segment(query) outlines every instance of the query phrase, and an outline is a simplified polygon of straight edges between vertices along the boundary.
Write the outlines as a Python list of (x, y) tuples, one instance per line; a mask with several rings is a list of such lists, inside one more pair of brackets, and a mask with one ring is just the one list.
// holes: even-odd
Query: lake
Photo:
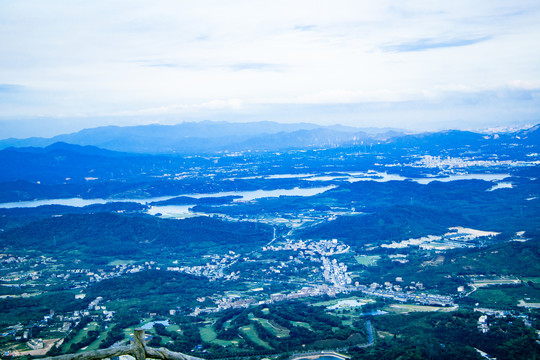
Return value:
[[(180, 194), (172, 196), (167, 196), (139, 199), (115, 199), (117, 198), (105, 199), (100, 198), (92, 199), (71, 198), (69, 199), (50, 199), (14, 202), (4, 203), (0, 203), (0, 208), (14, 208), (35, 207), (45, 205), (64, 205), (68, 206), (81, 207), (94, 204), (104, 204), (110, 202), (134, 202), (142, 204), (146, 204), (152, 202), (167, 200), (179, 196), (186, 196), (195, 198), (216, 197), (235, 195), (242, 197), (234, 201), (250, 201), (255, 199), (272, 197), (289, 196), (313, 196), (334, 188), (336, 186), (327, 186), (325, 187), (266, 190), (244, 191), (238, 191), (200, 194)], [(157, 209), (162, 208), (165, 212), (168, 208), (170, 210), (174, 207), (168, 206), (155, 206), (156, 212), (162, 212)], [(174, 206), (182, 211), (187, 208), (184, 206)]]
[[(45, 205), (62, 205), (80, 207), (95, 204), (104, 204), (110, 202), (134, 202), (142, 204), (170, 199), (179, 196), (186, 196), (196, 198), (215, 197), (235, 195), (242, 197), (233, 201), (238, 202), (248, 201), (263, 198), (286, 196), (313, 196), (337, 187), (333, 185), (322, 187), (267, 190), (243, 191), (234, 191), (214, 193), (194, 194), (182, 194), (140, 199), (118, 199), (114, 198), (108, 199), (97, 198), (93, 199), (70, 198), (66, 199), (49, 199), (4, 203), (0, 203), (0, 208), (14, 208), (35, 207)], [(370, 181), (384, 182), (395, 180), (399, 181), (410, 180), (423, 184), (428, 184), (433, 181), (449, 182), (450, 181), (474, 179), (488, 181), (499, 181), (509, 177), (509, 174), (462, 174), (443, 177), (411, 178), (407, 178), (400, 175), (369, 171), (370, 172), (355, 172), (329, 176), (309, 174), (286, 174), (265, 176), (261, 178), (290, 177), (300, 177), (310, 181), (322, 181), (341, 180), (349, 182)], [(189, 214), (190, 204), (180, 206), (155, 206), (148, 212), (152, 214), (160, 213), (172, 215)], [(495, 185), (493, 189), (506, 188), (512, 185)]]

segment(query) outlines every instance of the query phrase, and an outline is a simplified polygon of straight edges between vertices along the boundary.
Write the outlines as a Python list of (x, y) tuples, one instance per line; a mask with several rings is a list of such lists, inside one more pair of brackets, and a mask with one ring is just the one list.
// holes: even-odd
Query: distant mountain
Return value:
[(45, 147), (11, 147), (4, 150), (11, 150), (23, 153), (43, 154), (66, 153), (70, 153), (82, 155), (102, 156), (113, 157), (120, 157), (127, 156), (130, 154), (114, 151), (108, 150), (94, 146), (87, 145), (83, 146), (71, 144), (64, 142), (57, 142), (52, 144)]
[[(203, 153), (225, 151), (260, 150), (280, 150), (284, 149), (352, 144), (359, 141), (373, 142), (389, 138), (388, 133), (375, 133), (371, 128), (369, 134), (357, 128), (336, 125), (325, 127), (309, 123), (283, 124), (272, 122), (235, 123), (202, 121), (204, 122), (184, 123), (176, 125), (149, 125), (125, 127), (110, 126), (87, 129), (75, 133), (56, 136), (48, 139), (43, 138), (11, 139), (0, 140), (0, 149), (10, 147), (42, 147), (61, 142), (86, 146), (94, 146), (110, 150), (126, 152), (159, 154), (172, 153), (186, 154), (191, 153)], [(398, 136), (403, 134), (395, 132), (391, 136)]]
[(45, 181), (49, 183), (56, 183), (68, 180), (82, 182), (96, 178), (107, 177), (116, 172), (120, 176), (129, 176), (129, 173), (138, 173), (145, 163), (154, 163), (156, 159), (149, 160), (147, 155), (135, 157), (131, 154), (112, 151), (92, 146), (82, 146), (58, 142), (43, 148), (39, 147), (25, 147), (19, 148), (11, 147), (0, 151), (0, 167), (2, 171), (0, 175), (0, 181), (14, 181), (18, 180), (37, 181)]
[(514, 138), (521, 140), (529, 144), (537, 145), (540, 144), (540, 124), (525, 130), (519, 131), (513, 134)]
[(452, 148), (461, 145), (468, 145), (477, 143), (486, 139), (483, 134), (476, 133), (468, 131), (452, 130), (443, 131), (434, 133), (424, 133), (397, 137), (393, 143), (397, 145), (406, 146), (434, 146), (444, 148)]
[[(540, 145), (540, 124), (528, 129), (513, 132), (491, 133), (487, 134), (468, 131), (452, 130), (448, 130), (431, 133), (424, 133), (391, 137), (385, 144), (395, 149), (401, 149), (412, 148), (421, 149), (432, 154), (447, 155), (459, 154), (465, 151), (480, 152), (489, 150), (494, 153), (500, 153), (503, 149), (505, 153), (512, 152), (513, 157), (522, 157), (533, 149)], [(521, 147), (515, 147), (515, 144), (521, 144)]]

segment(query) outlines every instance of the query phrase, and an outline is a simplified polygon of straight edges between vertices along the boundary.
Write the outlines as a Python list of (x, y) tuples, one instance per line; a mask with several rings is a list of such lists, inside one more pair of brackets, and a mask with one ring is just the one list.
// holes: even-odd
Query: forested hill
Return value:
[[(265, 225), (246, 222), (231, 223), (204, 216), (179, 220), (162, 219), (150, 216), (129, 216), (110, 213), (99, 213), (95, 214), (70, 214), (39, 220), (22, 227), (14, 228), (0, 233), (0, 245), (20, 248), (38, 249), (46, 253), (59, 253), (72, 252), (79, 257), (87, 257), (90, 261), (95, 254), (101, 257), (114, 256), (121, 258), (145, 257), (151, 254), (161, 256), (163, 249), (169, 249), (175, 253), (204, 254), (210, 250), (214, 253), (233, 251), (244, 253), (271, 240), (273, 233), (272, 228)], [(98, 261), (97, 257), (93, 260)]]

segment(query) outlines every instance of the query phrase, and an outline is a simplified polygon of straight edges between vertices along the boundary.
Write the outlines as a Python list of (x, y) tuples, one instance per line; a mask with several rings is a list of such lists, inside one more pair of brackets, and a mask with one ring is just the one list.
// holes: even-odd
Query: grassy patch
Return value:
[(270, 320), (257, 318), (255, 318), (251, 320), (257, 321), (267, 330), (273, 334), (275, 336), (279, 338), (288, 337), (290, 332), (290, 330)]
[(201, 339), (205, 342), (214, 344), (222, 346), (229, 346), (233, 345), (233, 346), (238, 344), (238, 341), (231, 340), (231, 341), (219, 339), (218, 340), (217, 335), (212, 327), (212, 325), (208, 325), (200, 329), (200, 331)]
[(359, 255), (355, 256), (355, 260), (356, 260), (358, 264), (366, 266), (374, 266), (380, 258), (381, 257), (376, 255), (374, 256), (362, 255)]
[(517, 284), (520, 282), (516, 279), (503, 279), (495, 280), (497, 279), (493, 280), (483, 280), (475, 281), (474, 280), (473, 285), (477, 287), (482, 287), (496, 285), (510, 285)]
[[(89, 331), (95, 330), (99, 330), (99, 327), (97, 323), (93, 322), (92, 322), (87, 325), (87, 326), (77, 333), (77, 335), (70, 341), (62, 345), (63, 352), (64, 351), (66, 351), (72, 345), (70, 344), (82, 342), (82, 339), (87, 336)], [(89, 346), (93, 345), (98, 342), (94, 342), (94, 343)]]
[(540, 302), (540, 290), (529, 286), (510, 286), (506, 287), (496, 287), (482, 288), (472, 293), (469, 297), (480, 304), (481, 306), (490, 307), (497, 307), (508, 308), (517, 306), (519, 301), (523, 299), (525, 302), (534, 303)]
[(200, 335), (202, 339), (204, 342), (208, 342), (210, 343), (217, 338), (217, 335), (211, 325), (209, 325), (200, 329)]
[(134, 260), (123, 260), (117, 259), (108, 263), (109, 266), (126, 265), (131, 265), (136, 263), (136, 261)]
[(98, 350), (102, 340), (104, 340), (107, 336), (111, 329), (111, 327), (109, 327), (109, 328), (102, 332), (100, 332), (98, 339), (88, 346), (87, 351), (93, 351)]
[(400, 314), (415, 312), (449, 312), (453, 311), (457, 309), (456, 307), (447, 307), (425, 306), (421, 305), (399, 304), (393, 304), (382, 309), (391, 313)]
[(357, 304), (353, 304), (350, 307), (347, 303), (350, 301), (355, 301), (366, 304), (374, 301), (373, 299), (369, 299), (357, 297), (348, 297), (346, 298), (334, 299), (332, 300), (314, 303), (312, 305), (316, 306), (320, 306), (331, 307), (337, 304), (343, 305), (342, 306), (342, 307), (335, 309), (337, 310), (355, 308), (359, 308), (361, 307), (355, 306)]
[(309, 330), (313, 331), (313, 330), (310, 324), (305, 322), (291, 321), (291, 323), (295, 326), (299, 326), (307, 328)]
[(252, 341), (257, 344), (268, 349), (272, 349), (270, 345), (261, 339), (259, 337), (257, 333), (252, 325), (247, 326), (243, 327), (240, 330)]

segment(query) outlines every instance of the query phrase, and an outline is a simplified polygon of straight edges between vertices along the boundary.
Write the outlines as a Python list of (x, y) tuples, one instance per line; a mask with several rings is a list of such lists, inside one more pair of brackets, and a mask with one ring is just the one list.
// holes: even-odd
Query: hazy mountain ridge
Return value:
[[(488, 134), (478, 132), (455, 130), (409, 134), (401, 130), (389, 129), (357, 128), (337, 125), (331, 126), (323, 126), (307, 123), (283, 124), (272, 122), (237, 123), (204, 121), (171, 125), (147, 125), (123, 127), (110, 126), (85, 129), (75, 133), (60, 135), (50, 138), (5, 139), (0, 141), (0, 149), (31, 147), (46, 147), (58, 143), (65, 143), (83, 146), (92, 146), (112, 151), (135, 153), (160, 154), (179, 154), (212, 153), (228, 151), (263, 151), (268, 150), (273, 151), (306, 148), (364, 145), (387, 143), (406, 147), (431, 145), (439, 148), (461, 144), (471, 145), (498, 142), (518, 141), (533, 144), (540, 142), (540, 130), (538, 125), (528, 129), (513, 132)], [(98, 151), (94, 149), (94, 154), (113, 155)], [(82, 152), (88, 153), (93, 151), (89, 147)], [(67, 149), (65, 145), (54, 145), (60, 148)], [(70, 148), (74, 151), (81, 151), (81, 149)]]
[(108, 126), (82, 130), (75, 133), (59, 135), (48, 139), (43, 138), (11, 139), (0, 140), (0, 149), (11, 147), (45, 147), (58, 142), (62, 142), (85, 146), (94, 146), (114, 151), (144, 153), (188, 153), (255, 150), (275, 150), (295, 148), (308, 146), (312, 147), (353, 143), (359, 139), (370, 142), (384, 140), (391, 136), (398, 136), (404, 134), (392, 129), (383, 130), (366, 129), (365, 133), (362, 129), (337, 125), (331, 126), (322, 126), (308, 123), (286, 124), (271, 122), (237, 123), (203, 121), (196, 123), (183, 123), (175, 125), (150, 125), (123, 127), (115, 126)]
[[(457, 156), (461, 152), (481, 152), (489, 148), (492, 153), (503, 154), (510, 151), (516, 159), (527, 159), (540, 142), (540, 126), (512, 133), (488, 135), (466, 131), (452, 130), (440, 132), (409, 135), (392, 131), (375, 135), (349, 128), (339, 131), (324, 127), (255, 135), (251, 125), (246, 129), (238, 129), (239, 133), (252, 135), (232, 135), (238, 124), (205, 122), (201, 124), (191, 123), (171, 127), (154, 125), (124, 128), (116, 127), (89, 129), (78, 133), (60, 136), (74, 143), (58, 142), (42, 147), (10, 147), (0, 150), (0, 166), (3, 170), (0, 176), (2, 182), (22, 180), (45, 183), (84, 182), (95, 179), (130, 179), (153, 173), (154, 169), (161, 167), (173, 170), (197, 165), (197, 160), (179, 155), (192, 155), (215, 154), (221, 152), (260, 151), (282, 151), (294, 149), (313, 149), (341, 147), (357, 147), (365, 152), (365, 145), (376, 145), (380, 151), (409, 151), (419, 149), (426, 153), (442, 156)], [(180, 128), (188, 128), (187, 133), (194, 135), (199, 125), (201, 129), (215, 127), (230, 135), (219, 137), (216, 129), (196, 137), (177, 137)], [(278, 129), (282, 125), (275, 123), (262, 123), (265, 129)], [(18, 140), (19, 144), (34, 143), (36, 138)], [(93, 142), (99, 145), (76, 144), (77, 141), (86, 143)], [(110, 148), (116, 148), (124, 152), (116, 151)], [(164, 153), (159, 155), (151, 153)]]

